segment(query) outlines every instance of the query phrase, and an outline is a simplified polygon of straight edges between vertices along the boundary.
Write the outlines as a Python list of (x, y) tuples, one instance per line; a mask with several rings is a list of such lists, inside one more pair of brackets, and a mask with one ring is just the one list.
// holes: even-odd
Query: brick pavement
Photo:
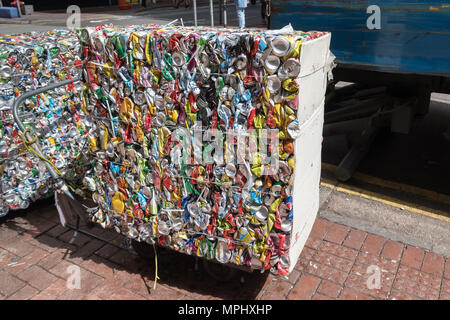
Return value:
[[(154, 290), (155, 262), (141, 259), (133, 251), (118, 247), (81, 234), (74, 236), (74, 232), (59, 226), (56, 208), (48, 206), (44, 208), (36, 208), (20, 213), (14, 212), (0, 220), (0, 299), (265, 299), (446, 299), (450, 299), (450, 260), (436, 254), (378, 236), (321, 219), (317, 219), (310, 236), (294, 270), (286, 280), (268, 274), (239, 272), (227, 283), (218, 282), (206, 274), (202, 262), (196, 266), (195, 258), (158, 248), (158, 283)], [(79, 266), (81, 278), (80, 289), (70, 289), (67, 284), (70, 277), (69, 266)], [(95, 227), (89, 231), (123, 246), (124, 239), (114, 233)], [(376, 288), (369, 289), (368, 284), (380, 285)], [(373, 280), (378, 273), (380, 281)]]

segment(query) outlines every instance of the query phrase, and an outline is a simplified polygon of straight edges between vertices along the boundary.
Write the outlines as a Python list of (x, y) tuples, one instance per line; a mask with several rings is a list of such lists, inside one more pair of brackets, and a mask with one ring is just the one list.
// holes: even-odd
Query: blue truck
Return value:
[[(351, 177), (359, 162), (367, 152), (370, 145), (380, 128), (389, 126), (392, 132), (408, 133), (414, 120), (422, 118), (428, 112), (431, 92), (450, 93), (450, 2), (435, 0), (422, 1), (406, 0), (341, 0), (270, 0), (269, 29), (280, 29), (290, 22), (295, 30), (313, 30), (328, 31), (332, 33), (330, 50), (336, 57), (336, 67), (333, 71), (333, 79), (330, 83), (325, 102), (326, 113), (325, 117), (324, 136), (343, 134), (347, 135), (351, 148), (340, 164), (337, 173), (338, 178), (345, 181)], [(340, 81), (349, 82), (354, 84), (338, 88), (334, 85)]]

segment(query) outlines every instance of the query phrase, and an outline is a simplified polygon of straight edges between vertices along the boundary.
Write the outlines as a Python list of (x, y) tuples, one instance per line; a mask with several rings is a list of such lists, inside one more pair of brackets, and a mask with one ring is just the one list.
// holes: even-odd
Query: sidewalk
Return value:
[[(177, 10), (167, 3), (164, 3), (155, 8), (145, 8), (138, 6), (134, 6), (128, 10), (119, 10), (118, 7), (103, 7), (81, 8), (80, 25), (81, 28), (96, 26), (103, 24), (124, 25), (138, 25), (155, 23), (156, 24), (163, 25), (177, 19), (182, 19), (184, 25), (189, 26), (194, 25), (194, 12), (192, 6), (188, 9), (181, 5)], [(49, 11), (35, 12), (31, 15), (20, 18), (12, 19), (0, 18), (0, 33), (9, 34), (14, 34), (35, 31), (43, 31), (62, 28), (67, 29), (67, 20), (70, 15), (63, 10)], [(258, 1), (255, 5), (250, 5), (246, 11), (246, 26), (250, 28), (265, 28), (266, 26), (262, 24), (260, 13), (261, 9), (261, 5)], [(211, 18), (209, 4), (206, 0), (197, 1), (197, 11), (198, 25), (211, 25)], [(227, 26), (232, 27), (238, 27), (238, 21), (234, 3), (227, 4)], [(214, 26), (220, 26), (223, 18), (216, 1), (214, 4)]]
[[(294, 270), (287, 279), (279, 279), (267, 274), (239, 272), (233, 279), (221, 284), (205, 274), (201, 262), (196, 270), (194, 257), (160, 250), (158, 256), (158, 275), (160, 279), (154, 289), (155, 266), (153, 261), (145, 261), (132, 252), (81, 234), (74, 236), (74, 232), (59, 226), (57, 211), (53, 205), (19, 214), (13, 212), (0, 221), (0, 299), (231, 299), (443, 299), (450, 300), (450, 259), (410, 246), (322, 219), (317, 219), (306, 245)], [(67, 289), (67, 280), (70, 275), (69, 267), (74, 265), (80, 267), (81, 281), (80, 289)], [(115, 233), (95, 227), (90, 231), (119, 245), (125, 241)], [(380, 270), (380, 289), (369, 289), (367, 284), (370, 276), (376, 275), (375, 269)]]

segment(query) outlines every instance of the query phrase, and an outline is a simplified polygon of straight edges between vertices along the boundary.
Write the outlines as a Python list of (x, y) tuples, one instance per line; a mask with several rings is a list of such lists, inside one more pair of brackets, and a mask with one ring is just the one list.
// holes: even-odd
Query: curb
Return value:
[(34, 21), (30, 19), (26, 20), (18, 18), (0, 18), (0, 24), (32, 24), (33, 22)]

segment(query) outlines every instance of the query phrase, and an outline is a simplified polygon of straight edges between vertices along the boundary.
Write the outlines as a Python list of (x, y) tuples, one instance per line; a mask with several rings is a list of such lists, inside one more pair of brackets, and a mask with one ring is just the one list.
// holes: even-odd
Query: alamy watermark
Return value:
[(66, 270), (66, 273), (69, 274), (69, 275), (66, 281), (66, 285), (67, 289), (71, 290), (76, 289), (81, 289), (81, 270), (79, 266), (74, 265), (70, 265)]
[[(264, 166), (265, 168), (261, 174), (264, 175), (271, 175), (276, 174), (279, 168), (279, 153), (280, 143), (279, 136), (280, 130), (276, 129), (249, 129), (244, 131), (231, 129), (225, 131), (202, 127), (201, 122), (196, 122), (189, 130), (184, 127), (180, 127), (174, 130), (170, 135), (170, 139), (174, 146), (170, 152), (171, 158), (174, 164), (179, 166), (187, 164), (194, 165), (200, 164), (203, 165), (214, 164), (221, 166), (229, 163), (251, 165)], [(167, 140), (159, 142), (158, 151), (164, 153), (164, 146), (169, 142), (167, 137)], [(160, 137), (164, 137), (164, 132), (160, 132)]]
[(370, 290), (376, 289), (380, 289), (381, 287), (381, 268), (375, 265), (371, 265), (366, 269), (366, 274), (370, 274), (366, 282), (367, 288)]
[(69, 15), (66, 21), (66, 25), (69, 30), (74, 31), (82, 26), (81, 25), (81, 10), (79, 6), (75, 5), (71, 5), (67, 8), (66, 13)]
[(381, 10), (379, 6), (377, 5), (369, 5), (371, 6), (367, 7), (366, 13), (371, 15), (367, 18), (366, 25), (369, 30), (377, 29), (381, 29)]

